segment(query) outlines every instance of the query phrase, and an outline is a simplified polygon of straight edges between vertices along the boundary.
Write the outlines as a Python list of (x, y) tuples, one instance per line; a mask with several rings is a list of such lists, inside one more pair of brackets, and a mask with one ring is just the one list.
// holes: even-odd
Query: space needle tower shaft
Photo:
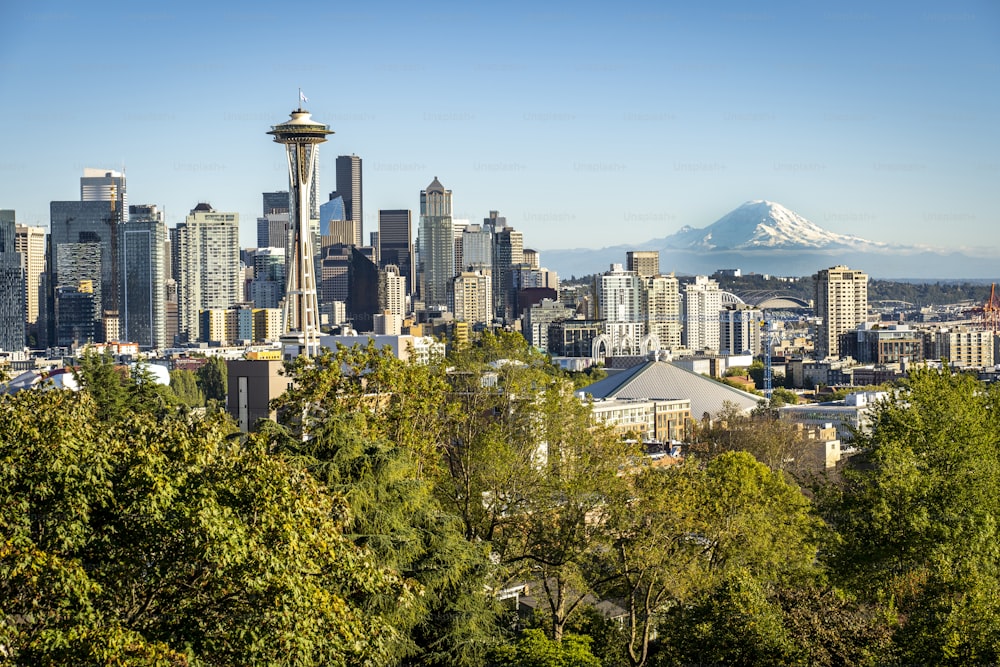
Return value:
[[(289, 170), (290, 195), (289, 210), (289, 222), (292, 240), (286, 255), (287, 283), (284, 312), (286, 339), (296, 339), (301, 345), (302, 354), (309, 356), (318, 352), (319, 313), (315, 271), (315, 256), (310, 225), (310, 194), (312, 184), (316, 176), (318, 145), (325, 142), (328, 135), (333, 133), (328, 126), (312, 119), (310, 113), (299, 106), (286, 122), (272, 127), (268, 133), (274, 137), (274, 141), (285, 145)], [(300, 92), (300, 101), (304, 99)]]

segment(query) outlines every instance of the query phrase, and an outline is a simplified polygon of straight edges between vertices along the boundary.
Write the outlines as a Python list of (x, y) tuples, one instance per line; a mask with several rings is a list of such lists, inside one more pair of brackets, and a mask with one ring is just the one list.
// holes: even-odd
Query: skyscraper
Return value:
[(168, 260), (165, 255), (167, 234), (162, 212), (156, 206), (129, 206), (129, 218), (122, 228), (119, 255), (121, 337), (125, 340), (138, 343), (141, 349), (157, 349), (168, 345), (166, 329), (166, 277)]
[(493, 315), (492, 311), (493, 307), (491, 278), (489, 274), (478, 271), (462, 271), (453, 281), (453, 313), (456, 321), (466, 322), (471, 325), (484, 324), (489, 324), (492, 320)]
[(462, 262), (459, 268), (464, 271), (481, 271), (492, 275), (493, 249), (493, 235), (490, 230), (484, 229), (480, 224), (467, 225), (462, 233)]
[(120, 218), (120, 222), (128, 221), (128, 202), (125, 177), (123, 173), (112, 170), (85, 168), (84, 175), (80, 180), (81, 201), (115, 201), (115, 208)]
[(705, 276), (696, 276), (695, 282), (685, 286), (685, 295), (683, 304), (684, 318), (683, 341), (686, 347), (692, 350), (709, 350), (718, 351), (720, 344), (720, 313), (722, 308), (721, 291), (717, 282)]
[[(344, 201), (343, 197), (336, 193), (331, 193), (331, 199), (320, 206), (320, 236), (330, 235), (329, 228), (332, 222), (337, 221), (347, 221)], [(349, 242), (351, 244), (355, 244), (356, 239), (353, 235)]]
[(379, 312), (389, 314), (401, 319), (405, 315), (406, 285), (405, 280), (401, 275), (398, 267), (390, 264), (379, 271)]
[(181, 224), (177, 225), (175, 236), (176, 243), (178, 290), (178, 338), (182, 341), (194, 341), (200, 338), (200, 311), (210, 309), (227, 309), (242, 299), (242, 278), (240, 270), (239, 229), (239, 215), (232, 212), (216, 212), (209, 204), (199, 203)]
[(454, 253), (454, 234), (452, 222), (452, 192), (445, 189), (436, 176), (431, 184), (420, 193), (420, 211), (421, 215), (419, 236), (420, 250), (420, 271), (421, 275), (420, 296), (426, 308), (447, 308), (451, 305), (450, 291), (451, 281), (455, 274)]
[(256, 248), (252, 254), (253, 278), (250, 284), (250, 299), (257, 308), (263, 308), (274, 309), (278, 308), (284, 295), (286, 281), (285, 268), (285, 253), (283, 248)]
[(24, 275), (20, 253), (17, 252), (15, 211), (3, 209), (0, 213), (0, 350), (10, 351), (21, 350), (25, 345)]
[(25, 277), (25, 300), (27, 329), (29, 333), (37, 333), (38, 320), (40, 315), (40, 309), (44, 304), (40, 302), (41, 277), (45, 270), (46, 235), (44, 228), (21, 225), (16, 225), (16, 248), (20, 254)]
[[(288, 281), (285, 302), (285, 325), (289, 332), (297, 333), (305, 356), (318, 351), (319, 315), (316, 279), (316, 255), (314, 249), (311, 220), (319, 218), (318, 201), (313, 207), (308, 200), (316, 182), (318, 166), (318, 147), (332, 132), (327, 125), (312, 120), (310, 113), (300, 107), (292, 112), (290, 121), (272, 127), (268, 133), (274, 137), (274, 141), (285, 145), (290, 178), (289, 216), (292, 239), (286, 261)], [(314, 207), (315, 215), (311, 214)]]
[(405, 282), (405, 289), (407, 294), (413, 293), (415, 287), (414, 278), (414, 255), (412, 228), (411, 211), (407, 209), (397, 210), (379, 210), (379, 247), (378, 252), (379, 266), (384, 269), (390, 265), (398, 266), (398, 272)]
[(348, 280), (347, 315), (356, 331), (363, 332), (372, 332), (374, 328), (374, 315), (380, 312), (379, 297), (379, 271), (371, 257), (365, 254), (362, 249), (356, 246), (350, 246), (351, 257), (348, 270)]
[(493, 297), (496, 308), (496, 316), (506, 323), (510, 323), (517, 317), (516, 306), (516, 288), (513, 275), (514, 267), (523, 263), (523, 234), (505, 225), (505, 218), (497, 216), (495, 211), (490, 211), (490, 217), (484, 221), (485, 226), (494, 229), (492, 278), (494, 292)]
[(867, 319), (867, 274), (839, 265), (831, 268), (821, 270), (814, 275), (815, 315), (821, 319), (818, 325), (814, 348), (816, 359), (823, 359), (829, 356), (840, 356), (840, 336), (853, 331)]
[(356, 237), (353, 245), (363, 246), (362, 167), (362, 159), (354, 154), (349, 156), (338, 156), (336, 160), (336, 195), (340, 196), (343, 200), (345, 219), (356, 222)]
[[(103, 326), (102, 318), (117, 319), (117, 252), (120, 215), (116, 207), (117, 201), (94, 200), (86, 201), (50, 202), (50, 247), (49, 268), (45, 281), (52, 299), (53, 317), (47, 319), (46, 344), (64, 346), (91, 341), (104, 342), (108, 328), (118, 328)], [(60, 307), (60, 293), (73, 301), (73, 306)], [(85, 310), (88, 305), (93, 308), (92, 313)], [(85, 288), (80, 292), (80, 285), (85, 282)]]

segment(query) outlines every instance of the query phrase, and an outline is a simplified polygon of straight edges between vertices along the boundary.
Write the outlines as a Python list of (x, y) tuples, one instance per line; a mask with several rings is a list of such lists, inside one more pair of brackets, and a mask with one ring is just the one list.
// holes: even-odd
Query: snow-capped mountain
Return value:
[(823, 249), (842, 248), (855, 250), (885, 248), (886, 244), (869, 241), (855, 236), (838, 234), (825, 230), (798, 214), (777, 203), (764, 200), (753, 200), (745, 203), (705, 228), (697, 229), (686, 226), (674, 234), (662, 239), (662, 248), (702, 250), (802, 249)]
[(744, 271), (792, 276), (810, 275), (822, 268), (842, 264), (865, 270), (875, 278), (991, 278), (997, 275), (996, 255), (869, 241), (859, 237), (830, 232), (777, 203), (758, 200), (745, 203), (707, 227), (696, 229), (687, 225), (669, 236), (651, 239), (643, 243), (592, 249), (584, 248), (543, 250), (543, 262), (562, 276), (585, 275), (606, 270), (610, 264), (623, 262), (627, 250), (656, 250), (660, 252), (661, 271), (690, 275), (709, 274), (721, 268), (739, 268)]

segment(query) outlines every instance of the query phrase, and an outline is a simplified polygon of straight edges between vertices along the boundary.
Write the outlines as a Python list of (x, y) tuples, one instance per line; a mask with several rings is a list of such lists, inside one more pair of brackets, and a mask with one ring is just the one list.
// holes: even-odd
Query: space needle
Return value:
[(299, 108), (292, 110), (290, 120), (274, 126), (268, 133), (274, 137), (274, 142), (285, 144), (289, 171), (289, 221), (292, 234), (292, 244), (286, 257), (287, 285), (284, 310), (285, 334), (281, 339), (285, 350), (290, 346), (297, 346), (300, 353), (307, 357), (319, 351), (319, 315), (312, 236), (310, 225), (310, 207), (309, 198), (313, 181), (316, 176), (318, 145), (326, 141), (326, 136), (333, 133), (328, 126), (312, 119), (310, 113), (301, 107), (306, 98), (299, 90)]

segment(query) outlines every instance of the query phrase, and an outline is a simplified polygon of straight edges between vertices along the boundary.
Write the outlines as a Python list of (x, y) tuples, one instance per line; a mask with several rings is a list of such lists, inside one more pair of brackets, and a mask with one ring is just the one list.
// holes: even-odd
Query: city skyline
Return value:
[[(685, 225), (702, 228), (750, 198), (776, 200), (835, 233), (948, 248), (995, 248), (1000, 137), (993, 121), (1000, 109), (1000, 9), (988, 2), (815, 6), (722, 3), (709, 9), (631, 3), (610, 14), (594, 6), (442, 10), (443, 20), (391, 3), (366, 11), (340, 13), (313, 6), (317, 24), (328, 18), (359, 43), (403, 44), (375, 54), (353, 53), (314, 39), (298, 63), (267, 49), (233, 48), (233, 41), (195, 42), (185, 3), (160, 13), (138, 13), (112, 3), (80, 10), (63, 3), (1, 10), (12, 36), (0, 50), (0, 82), (10, 99), (31, 100), (0, 109), (5, 128), (58, 124), (57, 133), (7, 132), (0, 207), (16, 210), (19, 224), (49, 227), (49, 202), (74, 199), (83, 168), (127, 170), (131, 200), (159, 205), (173, 227), (200, 201), (241, 215), (241, 246), (253, 246), (261, 192), (286, 189), (286, 167), (263, 134), (296, 106), (299, 85), (310, 100), (304, 105), (335, 132), (320, 159), (321, 198), (334, 187), (336, 156), (356, 154), (365, 161), (365, 230), (376, 229), (378, 209), (419, 209), (419, 190), (437, 175), (455, 192), (454, 218), (476, 220), (499, 208), (535, 249), (598, 247), (668, 236)], [(274, 30), (270, 6), (251, 2), (236, 10), (198, 7), (199, 32), (234, 33), (247, 45)], [(429, 22), (438, 20), (469, 49), (492, 33), (499, 48), (456, 59), (454, 43), (431, 45), (415, 38)], [(94, 52), (88, 37), (98, 28), (114, 32), (121, 57), (75, 56)], [(129, 95), (111, 95), (90, 76), (99, 64), (116, 72)], [(447, 96), (423, 81), (441, 74), (449, 79)]]

